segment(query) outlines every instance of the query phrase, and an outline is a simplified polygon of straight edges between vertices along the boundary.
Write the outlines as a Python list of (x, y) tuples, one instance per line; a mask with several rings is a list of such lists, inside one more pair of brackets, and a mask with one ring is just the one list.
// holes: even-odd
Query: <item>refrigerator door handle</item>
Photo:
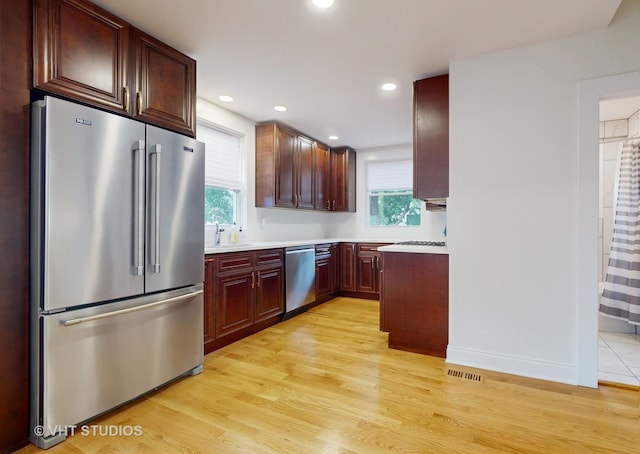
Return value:
[(160, 187), (161, 144), (155, 144), (151, 153), (151, 157), (155, 163), (152, 179), (152, 195), (153, 199), (151, 205), (151, 219), (153, 224), (151, 232), (152, 236), (151, 259), (151, 271), (154, 273), (160, 273)]
[(148, 309), (162, 305), (181, 301), (195, 297), (203, 293), (203, 290), (199, 290), (194, 292), (143, 305), (109, 312), (85, 317), (81, 317), (73, 319), (62, 321), (63, 326), (67, 327), (76, 325), (87, 322), (99, 320), (125, 314)]
[(134, 191), (135, 191), (133, 203), (134, 216), (133, 254), (134, 252), (133, 267), (133, 274), (139, 276), (144, 275), (144, 181), (144, 160), (145, 142), (139, 139), (134, 146), (133, 150), (134, 156)]

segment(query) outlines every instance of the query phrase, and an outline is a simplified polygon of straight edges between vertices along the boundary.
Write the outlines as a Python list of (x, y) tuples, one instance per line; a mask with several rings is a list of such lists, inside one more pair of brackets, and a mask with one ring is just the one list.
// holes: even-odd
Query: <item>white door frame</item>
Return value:
[(640, 92), (640, 71), (581, 81), (579, 85), (578, 162), (578, 223), (577, 316), (577, 385), (597, 388), (598, 384), (598, 247), (598, 236), (599, 125), (599, 104), (601, 100), (637, 96)]

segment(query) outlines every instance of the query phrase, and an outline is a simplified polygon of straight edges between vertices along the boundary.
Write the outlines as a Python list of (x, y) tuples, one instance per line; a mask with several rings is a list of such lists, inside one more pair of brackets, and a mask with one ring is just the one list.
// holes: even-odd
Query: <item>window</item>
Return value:
[(204, 208), (205, 224), (227, 224), (240, 223), (238, 218), (241, 195), (244, 188), (242, 176), (242, 164), (240, 148), (241, 138), (237, 135), (218, 129), (206, 123), (198, 122), (198, 140), (205, 142), (205, 204)]
[(367, 180), (369, 219), (369, 226), (415, 226), (420, 225), (421, 217), (420, 202), (413, 198), (412, 183), (413, 179), (412, 160), (402, 160), (400, 161), (372, 161), (367, 163), (366, 176)]

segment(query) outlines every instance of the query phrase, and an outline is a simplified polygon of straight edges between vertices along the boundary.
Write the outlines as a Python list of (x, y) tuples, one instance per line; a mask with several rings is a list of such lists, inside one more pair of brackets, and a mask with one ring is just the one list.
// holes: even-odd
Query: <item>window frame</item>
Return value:
[[(413, 167), (410, 159), (403, 158), (397, 159), (373, 160), (365, 162), (365, 178), (366, 202), (366, 226), (369, 228), (403, 228), (420, 227), (423, 223), (421, 206), (419, 200), (413, 198)], [(410, 195), (412, 199), (412, 204), (416, 204), (418, 219), (418, 224), (372, 224), (372, 212), (371, 207), (372, 201), (372, 197), (389, 196), (395, 195)], [(408, 162), (411, 174), (409, 179), (406, 175), (402, 181), (408, 181), (409, 185), (401, 187), (377, 189), (375, 184), (372, 184), (370, 180), (372, 176), (371, 166), (383, 166), (386, 164), (401, 163)], [(370, 188), (374, 185), (374, 189)]]

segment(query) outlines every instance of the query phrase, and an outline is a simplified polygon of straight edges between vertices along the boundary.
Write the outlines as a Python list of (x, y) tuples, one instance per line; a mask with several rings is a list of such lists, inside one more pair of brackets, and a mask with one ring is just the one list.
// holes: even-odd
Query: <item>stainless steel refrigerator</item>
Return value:
[(31, 442), (44, 449), (58, 443), (82, 423), (181, 376), (201, 372), (203, 360), (204, 194), (204, 144), (193, 139), (127, 118), (47, 96), (32, 105), (31, 196)]

